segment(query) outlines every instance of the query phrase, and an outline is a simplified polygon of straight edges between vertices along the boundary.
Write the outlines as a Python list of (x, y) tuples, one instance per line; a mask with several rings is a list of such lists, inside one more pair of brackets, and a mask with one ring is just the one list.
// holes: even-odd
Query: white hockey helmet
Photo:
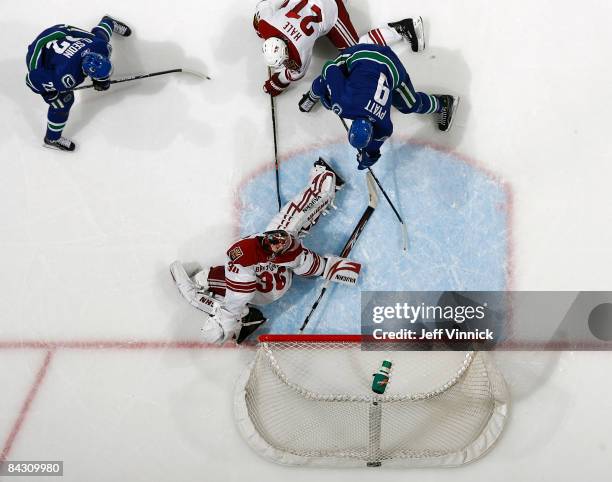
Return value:
[(267, 64), (270, 67), (277, 68), (281, 67), (288, 58), (288, 48), (285, 41), (276, 37), (270, 37), (263, 42), (262, 51)]

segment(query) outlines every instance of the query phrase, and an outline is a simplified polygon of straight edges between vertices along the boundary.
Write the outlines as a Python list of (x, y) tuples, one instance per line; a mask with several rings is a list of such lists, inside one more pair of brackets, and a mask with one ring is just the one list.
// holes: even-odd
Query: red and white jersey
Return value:
[(311, 60), (313, 47), (317, 39), (329, 33), (335, 25), (338, 18), (338, 6), (335, 0), (263, 0), (256, 6), (256, 14), (259, 19), (257, 26), (257, 34), (264, 39), (275, 37), (283, 39), (287, 42), (289, 57), (293, 65), (280, 71), (288, 81), (294, 81), (303, 77), (307, 70)]
[(292, 236), (292, 244), (287, 251), (274, 257), (264, 250), (256, 234), (242, 239), (233, 244), (227, 252), (227, 258), (224, 271), (224, 280), (209, 278), (210, 288), (222, 289), (224, 283), (225, 293), (223, 307), (237, 318), (241, 318), (246, 304), (251, 303), (258, 305), (268, 304), (282, 297), (290, 287), (293, 273), (304, 276), (317, 276), (323, 273), (325, 262), (323, 258), (316, 253), (305, 248), (300, 240)]

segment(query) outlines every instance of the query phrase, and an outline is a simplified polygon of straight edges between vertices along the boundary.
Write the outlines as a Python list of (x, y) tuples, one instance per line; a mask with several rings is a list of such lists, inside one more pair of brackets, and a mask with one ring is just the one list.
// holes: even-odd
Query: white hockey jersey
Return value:
[(286, 83), (300, 79), (305, 75), (311, 61), (313, 48), (317, 39), (329, 33), (336, 23), (338, 16), (338, 7), (335, 0), (263, 0), (256, 6), (256, 16), (259, 20), (256, 27), (258, 35), (264, 39), (275, 37), (284, 39), (288, 44), (290, 67), (284, 67), (279, 72), (281, 81)]
[(304, 247), (300, 240), (292, 236), (292, 244), (288, 250), (282, 254), (273, 256), (264, 250), (257, 235), (253, 235), (242, 239), (233, 244), (227, 252), (227, 258), (224, 271), (224, 280), (209, 279), (210, 288), (221, 288), (224, 283), (225, 291), (223, 305), (224, 309), (238, 319), (243, 316), (246, 304), (264, 305), (272, 302), (282, 297), (291, 286), (293, 273), (303, 276), (318, 276), (322, 274), (325, 266), (325, 260), (318, 254)]

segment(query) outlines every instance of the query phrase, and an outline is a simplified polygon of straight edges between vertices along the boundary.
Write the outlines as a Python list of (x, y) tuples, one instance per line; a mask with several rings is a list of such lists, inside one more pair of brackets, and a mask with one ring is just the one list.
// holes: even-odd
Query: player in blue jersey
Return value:
[(358, 150), (358, 169), (364, 169), (372, 166), (380, 157), (380, 149), (385, 140), (390, 137), (393, 131), (390, 109), (392, 105), (402, 113), (438, 114), (438, 128), (446, 132), (451, 126), (453, 115), (458, 104), (458, 98), (450, 95), (433, 95), (415, 91), (408, 74), (396, 54), (387, 46), (359, 44), (346, 49), (335, 59), (327, 62), (323, 68), (322, 75), (315, 79), (309, 92), (305, 94), (299, 104), (301, 112), (308, 112), (320, 101), (328, 109), (342, 117), (353, 121), (349, 133), (349, 143)]
[(104, 16), (98, 24), (89, 32), (72, 26), (60, 24), (46, 29), (29, 45), (26, 60), (28, 71), (25, 84), (35, 93), (41, 95), (44, 101), (49, 105), (47, 117), (47, 128), (44, 142), (44, 146), (66, 151), (73, 151), (76, 145), (69, 139), (62, 137), (62, 132), (66, 124), (70, 109), (74, 102), (73, 88), (82, 83), (87, 77), (91, 78), (96, 90), (100, 91), (109, 89), (112, 70), (110, 40), (113, 33), (123, 36), (129, 36), (132, 30), (125, 24), (109, 16)]

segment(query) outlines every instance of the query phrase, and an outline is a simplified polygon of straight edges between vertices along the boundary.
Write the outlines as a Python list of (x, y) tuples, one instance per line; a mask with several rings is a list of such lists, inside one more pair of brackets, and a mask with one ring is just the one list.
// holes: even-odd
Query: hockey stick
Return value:
[[(190, 74), (202, 79), (211, 80), (211, 78), (199, 72), (187, 69), (179, 68), (169, 70), (156, 72), (145, 74), (139, 74), (125, 77), (113, 80), (109, 83), (114, 84), (126, 82), (158, 76), (163, 75), (174, 73), (185, 73)], [(73, 89), (73, 91), (91, 88), (95, 86), (92, 84), (76, 87)]]
[[(366, 177), (368, 191), (369, 201), (368, 205), (357, 224), (341, 252), (340, 257), (344, 258), (348, 256), (371, 216), (377, 206), (378, 201), (378, 197), (374, 183), (372, 174), (367, 172)], [(302, 334), (309, 322), (311, 317), (315, 311), (328, 288), (331, 281), (328, 277), (321, 289), (320, 293), (307, 316), (306, 317), (299, 330), (299, 334)]]
[[(278, 159), (276, 118), (274, 97), (270, 93), (271, 112), (273, 132), (274, 152), (275, 165), (276, 187), (277, 194), (278, 208), (280, 213), (282, 205), (280, 194), (279, 164)], [(270, 66), (268, 69), (268, 78), (270, 78), (272, 74)]]
[[(403, 219), (396, 208), (372, 170), (369, 166), (367, 169), (372, 176), (382, 193), (392, 209), (394, 213), (401, 225), (403, 241), (403, 250), (407, 252), (408, 244), (408, 234), (406, 225)], [(347, 133), (349, 132), (349, 129), (344, 118), (339, 117)]]

